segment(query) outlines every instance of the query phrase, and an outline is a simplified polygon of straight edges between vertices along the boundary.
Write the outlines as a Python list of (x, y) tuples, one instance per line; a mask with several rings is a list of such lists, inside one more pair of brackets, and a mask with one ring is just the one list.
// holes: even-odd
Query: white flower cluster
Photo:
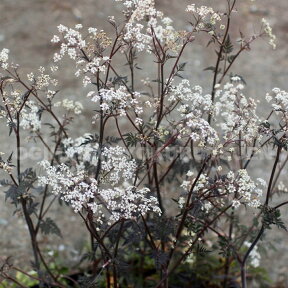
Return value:
[[(53, 86), (57, 86), (58, 84), (58, 80), (51, 77), (49, 74), (45, 73), (43, 73), (47, 70), (42, 66), (40, 66), (38, 70), (40, 73), (40, 75), (35, 76), (33, 72), (32, 72), (26, 75), (29, 81), (34, 82), (35, 80), (35, 86), (37, 89), (48, 88), (51, 83)], [(55, 92), (52, 93), (55, 94)], [(50, 93), (52, 92), (51, 90)]]
[[(61, 45), (61, 48), (59, 53), (55, 53), (54, 56), (54, 62), (58, 62), (59, 61), (67, 54), (70, 58), (75, 60), (78, 53), (78, 49), (84, 49), (86, 45), (86, 43), (82, 36), (82, 35), (79, 31), (75, 29), (69, 28), (61, 24), (57, 27), (59, 32), (63, 35), (64, 41)], [(60, 37), (58, 35), (54, 35), (51, 41), (53, 43), (57, 43), (61, 41)]]
[(262, 23), (264, 27), (264, 31), (267, 35), (269, 38), (269, 45), (271, 45), (273, 49), (276, 49), (276, 45), (275, 40), (276, 42), (276, 36), (273, 34), (272, 29), (270, 25), (267, 20), (263, 18), (262, 21)]
[[(204, 173), (200, 175), (196, 183), (195, 182), (196, 178), (192, 176), (195, 174), (191, 171), (188, 171), (186, 175), (188, 180), (184, 180), (180, 186), (180, 187), (185, 189), (186, 190), (186, 194), (191, 189), (193, 184), (195, 183), (195, 185), (193, 188), (193, 194), (194, 196), (197, 192), (198, 193), (198, 197), (203, 191), (209, 191), (211, 186), (211, 182), (209, 182), (209, 177)], [(212, 205), (210, 201), (204, 198), (202, 198), (201, 200), (200, 198), (201, 204), (202, 204), (201, 209), (206, 212), (212, 208)], [(178, 200), (178, 205), (181, 210), (183, 208), (185, 203), (186, 203), (185, 197), (181, 196)], [(221, 201), (221, 199), (217, 197), (217, 201)]]
[(57, 101), (59, 102), (54, 103), (54, 107), (62, 107), (69, 112), (72, 112), (77, 115), (82, 113), (83, 107), (82, 103), (78, 101), (74, 101), (69, 99), (64, 99), (61, 101)]
[(9, 65), (8, 63), (9, 55), (9, 49), (4, 48), (0, 53), (0, 62), (1, 66), (3, 69), (7, 69)]
[(181, 113), (181, 117), (184, 118), (183, 123), (178, 125), (180, 134), (178, 138), (189, 136), (194, 141), (199, 141), (199, 143), (205, 143), (209, 145), (215, 145), (219, 139), (216, 131), (209, 124), (203, 117), (206, 113), (206, 117), (211, 112), (212, 106), (211, 95), (208, 94), (204, 95), (201, 86), (196, 86), (191, 88), (190, 84), (188, 80), (182, 80), (178, 85), (170, 87), (171, 93), (168, 99), (168, 101), (176, 104), (180, 103), (181, 105), (176, 109)]
[(91, 98), (91, 102), (92, 101), (96, 103), (102, 102), (100, 105), (101, 110), (105, 113), (113, 113), (118, 114), (121, 116), (126, 116), (126, 109), (133, 108), (135, 112), (139, 115), (143, 113), (143, 103), (138, 100), (143, 96), (139, 93), (135, 91), (132, 96), (127, 90), (125, 86), (121, 86), (115, 90), (113, 88), (109, 89), (100, 89), (99, 93), (92, 91), (88, 93), (87, 97)]
[(264, 179), (258, 178), (255, 183), (248, 174), (246, 169), (240, 169), (236, 175), (231, 171), (227, 174), (228, 182), (226, 186), (227, 191), (231, 194), (233, 194), (237, 197), (232, 200), (233, 207), (238, 208), (241, 204), (241, 202), (251, 207), (256, 208), (261, 205), (260, 199), (263, 193), (263, 188), (266, 187), (266, 183)]
[[(144, 51), (146, 48), (148, 52), (151, 50), (151, 45), (152, 37), (143, 31), (145, 26), (139, 23), (130, 23), (130, 22), (125, 25), (125, 34), (123, 38), (126, 42), (128, 42), (136, 48), (138, 52)], [(124, 45), (123, 48), (125, 47)]]
[(125, 153), (125, 149), (121, 146), (109, 147), (104, 147), (102, 150), (102, 154), (99, 150), (99, 144), (88, 140), (91, 140), (91, 134), (84, 134), (83, 136), (75, 139), (67, 138), (62, 141), (64, 148), (64, 152), (68, 159), (70, 160), (74, 158), (77, 160), (75, 166), (77, 169), (77, 171), (85, 170), (85, 163), (89, 163), (90, 165), (97, 166), (99, 157), (101, 153), (101, 183), (110, 183), (108, 184), (114, 186), (117, 184), (131, 180), (133, 180), (134, 174), (137, 167), (135, 159), (129, 159)]
[(4, 170), (6, 173), (11, 174), (12, 174), (13, 167), (8, 164), (10, 163), (6, 163), (2, 158), (3, 154), (4, 155), (6, 154), (2, 152), (0, 152), (0, 169)]
[(184, 104), (187, 103), (189, 108), (193, 111), (194, 114), (198, 115), (202, 115), (204, 111), (208, 112), (212, 109), (212, 104), (211, 95), (209, 94), (204, 95), (202, 87), (198, 86), (191, 87), (189, 80), (185, 79), (183, 79), (178, 85), (174, 86), (171, 87), (171, 91), (170, 94), (171, 94), (168, 99), (169, 102), (179, 101)]
[(204, 28), (204, 23), (209, 23), (213, 25), (217, 24), (216, 23), (221, 21), (221, 17), (220, 14), (214, 11), (213, 8), (205, 6), (197, 7), (196, 8), (195, 4), (190, 4), (192, 5), (188, 5), (186, 9), (186, 12), (192, 13), (197, 17), (195, 18), (199, 18), (200, 22), (197, 28), (200, 29)]
[(272, 103), (271, 105), (276, 114), (281, 116), (281, 120), (285, 123), (286, 123), (286, 130), (288, 127), (287, 128), (288, 118), (288, 93), (285, 91), (278, 88), (274, 88), (273, 90), (272, 88), (272, 93), (268, 93), (266, 94), (266, 98), (267, 102), (270, 102), (272, 99)]
[(49, 162), (44, 160), (40, 164), (45, 170), (47, 176), (41, 176), (38, 178), (40, 186), (50, 185), (52, 189), (52, 194), (59, 195), (61, 199), (67, 202), (71, 205), (73, 209), (76, 213), (80, 211), (83, 207), (85, 205), (90, 202), (91, 199), (94, 199), (94, 194), (97, 190), (97, 183), (95, 179), (90, 178), (86, 180), (84, 171), (79, 171), (74, 174), (70, 171), (69, 167), (64, 164), (57, 166), (50, 166)]
[[(208, 179), (209, 179), (207, 175), (205, 174), (201, 174), (193, 190), (194, 192), (198, 192), (203, 189), (206, 188), (209, 184)], [(189, 170), (186, 175), (186, 180), (184, 180), (180, 186), (182, 188), (187, 191), (189, 191), (191, 188), (195, 180), (194, 174), (193, 172)], [(183, 205), (183, 198), (182, 200), (181, 199)], [(182, 198), (184, 197), (179, 197)]]
[(178, 203), (178, 207), (181, 209), (185, 208), (184, 207), (184, 205), (186, 202), (185, 198), (181, 196), (180, 198), (179, 196)]
[(105, 180), (113, 186), (120, 183), (122, 181), (126, 181), (131, 180), (134, 176), (135, 171), (137, 167), (135, 159), (129, 160), (125, 153), (125, 148), (118, 146), (115, 147), (108, 147), (110, 148), (105, 147), (102, 153), (103, 159), (101, 163), (101, 167), (105, 174)]
[[(3, 91), (3, 95), (2, 93), (3, 98), (2, 102), (5, 106), (9, 107), (9, 114), (8, 114), (6, 109), (0, 109), (0, 118), (5, 118), (9, 121), (11, 120), (10, 117), (13, 119), (15, 119), (17, 118), (17, 114), (23, 102), (22, 101), (22, 96), (24, 92), (20, 90), (16, 89), (15, 90), (9, 91)], [(10, 82), (10, 78), (8, 81)], [(5, 101), (4, 99), (5, 97)]]
[(23, 108), (21, 112), (21, 116), (20, 127), (21, 127), (25, 130), (29, 130), (30, 129), (33, 131), (37, 131), (41, 129), (41, 120), (40, 116), (41, 109), (38, 107), (34, 101), (31, 100), (26, 102), (25, 108)]
[[(97, 29), (92, 27), (88, 28), (88, 37), (83, 37), (79, 30), (82, 29), (82, 24), (76, 24), (75, 29), (69, 28), (61, 24), (57, 27), (59, 32), (63, 38), (61, 45), (60, 51), (54, 54), (54, 62), (58, 62), (66, 55), (76, 62), (77, 72), (74, 74), (78, 77), (83, 74), (83, 85), (86, 86), (91, 82), (90, 74), (94, 75), (99, 72), (105, 72), (107, 64), (109, 61), (109, 57), (105, 56), (101, 57), (97, 55), (100, 53), (94, 53), (94, 49), (96, 49), (96, 46), (100, 43), (102, 48), (108, 47), (111, 43), (111, 41), (102, 30), (98, 31)], [(57, 35), (54, 35), (51, 41), (55, 43), (61, 42), (61, 38)], [(95, 45), (94, 41), (98, 41), (97, 45)]]
[[(158, 17), (162, 17), (163, 13), (159, 11), (156, 10), (155, 5), (155, 0), (144, 0), (140, 1), (124, 1), (123, 3), (129, 10), (131, 7), (131, 11), (132, 15), (130, 17), (129, 21), (132, 22), (138, 22), (148, 18), (151, 21), (155, 21), (154, 19)], [(151, 24), (150, 22), (149, 25)]]
[[(147, 194), (151, 191), (147, 188), (137, 189), (132, 186), (130, 186), (124, 189), (118, 188), (108, 189), (104, 189), (99, 191), (99, 195), (105, 204), (107, 209), (111, 212), (109, 220), (110, 223), (122, 219), (132, 219), (136, 217), (141, 215), (145, 215), (148, 211), (152, 211), (160, 215), (161, 211), (158, 204), (157, 198), (152, 196), (148, 197), (147, 198)], [(99, 213), (99, 204), (95, 202), (90, 206), (94, 214)]]
[(64, 146), (65, 155), (70, 159), (70, 160), (77, 156), (76, 166), (78, 171), (84, 169), (84, 165), (86, 162), (92, 165), (96, 166), (98, 161), (98, 158), (97, 153), (99, 148), (99, 144), (97, 143), (87, 143), (87, 140), (91, 139), (91, 135), (89, 134), (85, 134), (81, 137), (79, 137), (75, 139), (67, 138), (66, 138), (61, 142)]
[(257, 106), (255, 100), (251, 98), (247, 98), (242, 92), (244, 85), (240, 81), (240, 77), (232, 77), (231, 82), (224, 85), (223, 90), (217, 90), (216, 94), (215, 113), (221, 115), (222, 119), (218, 125), (224, 133), (223, 137), (226, 140), (230, 140), (234, 141), (238, 139), (241, 132), (241, 139), (247, 142), (245, 143), (251, 143), (257, 137), (260, 141), (261, 136), (258, 132), (259, 128), (260, 120), (256, 113)]
[(124, 44), (128, 43), (134, 47), (140, 52), (145, 50), (151, 53), (152, 45), (153, 33), (157, 37), (157, 41), (161, 41), (161, 45), (165, 45), (172, 50), (175, 51), (179, 50), (179, 44), (177, 44), (177, 40), (179, 37), (179, 33), (173, 28), (171, 19), (167, 17), (163, 17), (163, 13), (159, 11), (155, 8), (155, 0), (131, 1), (116, 1), (117, 2), (123, 2), (124, 5), (128, 10), (124, 13), (128, 15), (128, 20), (129, 19), (125, 26), (125, 31), (123, 39), (124, 41), (122, 51), (127, 46)]
[(288, 191), (288, 189), (283, 182), (284, 181), (279, 181), (279, 184), (277, 185), (277, 189), (282, 192), (282, 191), (287, 193)]
[[(48, 185), (52, 186), (52, 193), (59, 195), (61, 199), (71, 204), (74, 211), (78, 212), (84, 209), (91, 209), (97, 221), (101, 224), (108, 218), (109, 223), (122, 219), (130, 219), (146, 213), (151, 210), (157, 213), (161, 213), (157, 199), (146, 195), (151, 191), (147, 188), (138, 189), (134, 186), (130, 186), (127, 181), (132, 180), (136, 168), (136, 164), (134, 160), (128, 160), (124, 153), (126, 151), (121, 147), (111, 147), (109, 148), (104, 148), (102, 155), (103, 159), (101, 168), (103, 176), (101, 180), (105, 186), (104, 188), (100, 187), (96, 180), (92, 178), (83, 170), (79, 170), (73, 173), (65, 163), (58, 166), (51, 166), (47, 160), (40, 163), (45, 170), (47, 175), (39, 177), (39, 183), (41, 186)], [(81, 152), (87, 159), (86, 151), (82, 150), (77, 147), (76, 153)], [(67, 154), (76, 152), (71, 147), (67, 149)], [(76, 142), (79, 144), (84, 140), (79, 138)], [(65, 145), (69, 146), (72, 142), (67, 140)], [(105, 187), (111, 184), (112, 188)], [(90, 148), (91, 153), (95, 151)], [(114, 187), (117, 183), (119, 187)]]
[(174, 27), (172, 25), (173, 21), (169, 17), (165, 17), (161, 19), (161, 21), (163, 25), (158, 24), (154, 29), (154, 32), (158, 40), (165, 45), (174, 52), (178, 52), (181, 48), (181, 44), (177, 44), (177, 40), (178, 40), (180, 35), (178, 31), (176, 31)]
[[(256, 268), (260, 266), (261, 255), (260, 254), (258, 251), (258, 248), (256, 244), (253, 249), (250, 253), (249, 258), (250, 256), (250, 265)], [(242, 244), (248, 248), (250, 248), (250, 247), (252, 243), (251, 243), (247, 241), (246, 241)]]
[[(185, 136), (186, 132), (193, 141), (198, 141), (200, 142), (200, 146), (204, 143), (206, 144), (204, 145), (209, 145), (213, 146), (218, 143), (219, 138), (217, 133), (214, 128), (212, 128), (208, 122), (204, 119), (196, 116), (192, 111), (191, 113), (187, 114), (186, 117), (187, 121), (185, 125), (185, 129), (183, 133), (183, 128), (180, 132)], [(187, 128), (189, 129), (188, 132), (187, 132)]]
[[(209, 196), (209, 191), (211, 191), (211, 187), (218, 190), (218, 192), (223, 194), (223, 197), (222, 197), (213, 198), (213, 201), (218, 201), (220, 205), (226, 197), (224, 191), (228, 192), (228, 195), (234, 195), (231, 201), (233, 207), (238, 208), (242, 203), (250, 207), (254, 208), (258, 208), (261, 204), (260, 199), (263, 193), (263, 188), (267, 186), (266, 182), (262, 178), (257, 178), (256, 181), (253, 181), (245, 169), (241, 169), (236, 172), (230, 171), (227, 175), (227, 179), (221, 178), (211, 182), (208, 177), (205, 173), (201, 174), (194, 186), (193, 191), (195, 193), (205, 193), (205, 196)], [(180, 187), (187, 191), (186, 192), (190, 190), (195, 180), (192, 173), (189, 171), (187, 174), (187, 179), (183, 181)], [(208, 210), (212, 207), (210, 201), (203, 201), (203, 209)], [(180, 197), (178, 202), (179, 206), (183, 208), (185, 201), (185, 197)]]
[(201, 174), (195, 186), (194, 191), (197, 192), (201, 191), (201, 190), (209, 187), (209, 179), (207, 175), (205, 174)]

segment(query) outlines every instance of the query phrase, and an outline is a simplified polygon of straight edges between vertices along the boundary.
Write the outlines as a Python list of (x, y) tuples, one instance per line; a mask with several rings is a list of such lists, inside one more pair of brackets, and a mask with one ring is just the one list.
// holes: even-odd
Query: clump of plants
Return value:
[[(60, 49), (54, 55), (54, 65), (23, 75), (19, 66), (10, 61), (8, 48), (0, 52), (1, 75), (0, 90), (1, 98), (0, 115), (9, 132), (9, 140), (15, 147), (1, 156), (0, 166), (7, 176), (0, 182), (5, 188), (7, 204), (11, 202), (26, 221), (33, 254), (33, 264), (28, 271), (15, 267), (10, 259), (2, 259), (0, 287), (243, 287), (247, 287), (247, 280), (265, 286), (271, 285), (267, 272), (261, 266), (261, 241), (273, 226), (286, 230), (280, 211), (288, 202), (278, 202), (278, 195), (287, 191), (280, 179), (287, 161), (288, 93), (276, 87), (263, 98), (269, 108), (266, 118), (258, 116), (258, 101), (245, 95), (245, 79), (237, 73), (237, 61), (240, 55), (247, 52), (258, 38), (266, 38), (271, 46), (275, 48), (275, 37), (268, 22), (264, 19), (250, 35), (239, 34), (235, 40), (230, 31), (237, 9), (237, 0), (222, 0), (227, 5), (224, 10), (192, 4), (182, 10), (189, 22), (189, 27), (182, 30), (174, 28), (173, 21), (156, 8), (153, 0), (116, 0), (123, 8), (123, 19), (108, 18), (115, 34), (110, 35), (99, 28), (84, 28), (80, 23), (74, 27), (58, 26), (58, 33), (51, 40)], [(91, 241), (75, 272), (64, 266), (48, 254), (38, 241), (40, 233), (61, 235), (61, 231), (49, 213), (51, 207), (59, 202), (67, 203), (58, 209), (72, 209), (82, 220)], [(185, 64), (183, 54), (192, 50), (198, 38), (205, 39), (215, 52), (215, 61), (206, 69), (211, 81), (210, 87), (201, 87), (189, 79), (184, 79)], [(55, 76), (64, 58), (69, 57), (76, 77), (80, 78), (90, 103), (87, 107), (79, 101), (59, 97), (58, 81)], [(73, 126), (84, 109), (92, 113), (93, 128), (82, 136)], [(43, 147), (46, 157), (40, 163), (21, 157), (21, 149), (37, 144)], [(257, 170), (254, 165), (268, 150), (272, 164)], [(150, 79), (146, 77), (145, 67), (149, 68)]]

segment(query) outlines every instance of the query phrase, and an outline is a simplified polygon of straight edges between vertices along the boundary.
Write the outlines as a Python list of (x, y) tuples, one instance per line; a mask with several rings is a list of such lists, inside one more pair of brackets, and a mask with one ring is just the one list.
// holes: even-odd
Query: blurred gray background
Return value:
[[(113, 15), (121, 17), (122, 5), (111, 0), (0, 0), (0, 51), (3, 47), (10, 49), (10, 59), (19, 64), (24, 75), (32, 71), (36, 71), (41, 65), (46, 66), (52, 63), (53, 54), (57, 48), (49, 41), (57, 31), (57, 25), (62, 24), (72, 26), (80, 22), (85, 27), (96, 27), (111, 32), (111, 27), (107, 20), (107, 16)], [(237, 39), (240, 30), (248, 35), (252, 35), (254, 31), (259, 29), (262, 16), (270, 22), (277, 37), (277, 49), (273, 51), (266, 41), (260, 39), (252, 45), (252, 50), (243, 53), (232, 71), (243, 76), (247, 83), (247, 94), (260, 100), (264, 100), (265, 94), (275, 86), (288, 91), (288, 0), (258, 0), (254, 1), (246, 0), (238, 0), (238, 11), (232, 23), (232, 39)], [(0, 213), (0, 256), (16, 256), (15, 261), (22, 265), (26, 265), (30, 250), (27, 228), (20, 224), (24, 221), (17, 214), (13, 215), (14, 207), (4, 203), (4, 196), (1, 192)], [(79, 258), (77, 251), (85, 244), (87, 235), (80, 219), (68, 209), (62, 209), (60, 214), (58, 205), (54, 205), (50, 217), (56, 220), (61, 213), (61, 220), (57, 222), (63, 231), (63, 239), (59, 240), (55, 237), (43, 237), (40, 242), (48, 248), (58, 249), (67, 254), (69, 261)], [(215, 65), (215, 53), (210, 49), (202, 49), (207, 45), (206, 40), (201, 39), (194, 42), (185, 57), (189, 63), (184, 74), (193, 84), (197, 84), (210, 89), (212, 81), (212, 72), (202, 70), (206, 67)], [(268, 269), (274, 279), (287, 279), (288, 265), (288, 235), (275, 229), (269, 236), (274, 238), (278, 251), (272, 253), (270, 257), (262, 262)], [(66, 96), (85, 101), (86, 95), (81, 85), (74, 75), (74, 67), (68, 62), (64, 62), (63, 67), (58, 74), (61, 91), (60, 97)], [(186, 5), (194, 2), (180, 0), (156, 0), (157, 7), (174, 20), (174, 25), (178, 28), (183, 28), (187, 26), (185, 10)], [(86, 132), (91, 122), (84, 116), (91, 115), (91, 111), (86, 111), (77, 122), (78, 136)], [(2, 125), (0, 131), (1, 151), (9, 151), (9, 138), (7, 141), (7, 132)], [(226, 0), (214, 0), (206, 1), (196, 0), (197, 4), (210, 6), (221, 9)], [(260, 110), (260, 115), (267, 115), (264, 104)], [(139, 62), (140, 66), (145, 67), (143, 63)]]

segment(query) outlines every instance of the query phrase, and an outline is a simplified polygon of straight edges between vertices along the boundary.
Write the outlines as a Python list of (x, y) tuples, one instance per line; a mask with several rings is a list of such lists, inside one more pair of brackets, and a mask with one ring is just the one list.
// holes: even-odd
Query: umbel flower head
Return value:
[(83, 210), (92, 211), (97, 221), (101, 224), (106, 218), (110, 223), (122, 219), (131, 219), (145, 214), (150, 211), (161, 213), (157, 199), (153, 196), (149, 196), (150, 191), (147, 187), (137, 188), (127, 182), (133, 178), (136, 167), (135, 162), (129, 160), (123, 155), (124, 149), (121, 147), (104, 148), (103, 155), (102, 170), (105, 175), (102, 182), (105, 181), (102, 185), (84, 170), (79, 170), (84, 167), (80, 165), (77, 170), (73, 172), (67, 165), (63, 164), (52, 167), (48, 161), (43, 161), (39, 164), (44, 168), (46, 175), (39, 177), (39, 186), (50, 185), (53, 194), (58, 195), (65, 201), (70, 204), (73, 209), (76, 213)]

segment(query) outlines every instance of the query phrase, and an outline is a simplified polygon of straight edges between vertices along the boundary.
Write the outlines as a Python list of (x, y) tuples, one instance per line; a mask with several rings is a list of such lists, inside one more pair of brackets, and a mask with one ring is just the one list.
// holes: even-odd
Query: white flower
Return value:
[(76, 27), (74, 28), (78, 30), (83, 28), (83, 25), (81, 24), (76, 24), (75, 26)]
[[(200, 21), (211, 23), (209, 24), (215, 25), (217, 21), (218, 22), (222, 20), (221, 19), (220, 14), (219, 14), (213, 10), (213, 8), (205, 6), (196, 7), (195, 4), (192, 4), (187, 6), (186, 11), (192, 13), (197, 16), (202, 20)], [(201, 25), (201, 22), (200, 23)]]
[(221, 116), (221, 120), (218, 125), (223, 132), (224, 139), (229, 140), (227, 139), (235, 140), (239, 138), (240, 132), (243, 140), (247, 143), (252, 143), (255, 138), (261, 139), (261, 136), (258, 132), (261, 121), (256, 112), (257, 105), (254, 99), (248, 98), (242, 93), (243, 85), (239, 83), (240, 79), (239, 77), (232, 77), (231, 80), (233, 82), (226, 83), (223, 90), (217, 90), (216, 93), (215, 114)]
[(138, 125), (142, 125), (143, 124), (143, 120), (140, 118), (136, 118), (135, 120), (135, 124)]
[(188, 189), (191, 184), (191, 182), (189, 181), (183, 181), (181, 185), (180, 186), (180, 187), (185, 189), (186, 191)]
[[(261, 256), (259, 252), (258, 253), (258, 249), (257, 245), (255, 245), (252, 251), (251, 251), (249, 256), (250, 260), (250, 265), (256, 268), (257, 267), (261, 266), (260, 265)], [(251, 248), (250, 247), (252, 243), (251, 243), (247, 241), (246, 241), (243, 243), (247, 248)]]
[(31, 129), (32, 131), (36, 131), (40, 130), (41, 126), (40, 113), (40, 107), (37, 106), (34, 102), (30, 100), (30, 101), (27, 102), (25, 107), (21, 112), (21, 116), (20, 127), (21, 127), (25, 130)]
[(90, 33), (94, 35), (98, 34), (97, 33), (97, 28), (89, 27), (88, 29), (88, 33)]
[(56, 91), (50, 90), (48, 90), (47, 93), (47, 97), (48, 99), (52, 99), (53, 97), (56, 93)]
[(35, 77), (33, 72), (32, 72), (28, 74), (27, 73), (27, 77), (30, 82), (33, 82), (34, 81), (34, 77)]
[[(103, 112), (108, 114), (112, 112), (121, 116), (125, 116), (128, 109), (133, 109), (139, 115), (143, 113), (143, 104), (141, 100), (142, 96), (140, 93), (135, 92), (131, 95), (127, 90), (125, 86), (120, 86), (117, 90), (111, 89), (102, 89), (98, 92), (90, 91), (87, 95), (87, 97), (91, 98), (91, 101), (98, 103), (101, 98), (102, 103), (100, 107)], [(135, 120), (137, 124), (142, 124), (143, 120), (138, 117)]]
[(253, 208), (258, 208), (261, 204), (260, 200), (263, 193), (263, 188), (266, 187), (266, 183), (263, 179), (259, 178), (255, 181), (252, 180), (245, 169), (240, 169), (237, 176), (231, 171), (227, 174), (228, 182), (226, 187), (228, 192), (232, 194), (233, 193), (237, 193), (238, 197), (232, 200), (232, 206), (236, 208), (240, 207), (240, 200), (244, 203)]
[(65, 151), (66, 156), (70, 159), (76, 157), (78, 161), (77, 167), (81, 167), (78, 169), (81, 169), (83, 165), (81, 164), (86, 163), (96, 166), (98, 162), (98, 155), (97, 153), (99, 148), (99, 144), (97, 143), (90, 142), (88, 141), (92, 139), (90, 134), (85, 134), (81, 137), (79, 137), (75, 139), (68, 138), (64, 139), (62, 143), (63, 143)]
[(288, 92), (285, 91), (278, 88), (273, 88), (272, 91), (271, 96), (270, 94), (266, 94), (266, 100), (269, 102), (273, 101), (271, 105), (276, 114), (280, 116), (282, 120), (286, 125), (287, 127), (288, 113)]
[[(121, 183), (125, 183), (133, 178), (134, 172), (136, 168), (136, 164), (134, 160), (128, 160), (125, 154), (125, 150), (119, 147), (104, 148), (103, 153), (104, 158), (102, 164), (103, 174), (107, 180), (103, 188), (99, 186), (98, 182), (92, 178), (83, 170), (78, 169), (73, 173), (69, 167), (64, 164), (56, 166), (50, 166), (49, 161), (43, 161), (39, 164), (45, 169), (46, 175), (39, 177), (39, 183), (41, 186), (48, 185), (52, 188), (52, 193), (60, 196), (60, 198), (69, 203), (76, 213), (83, 209), (89, 209), (93, 212), (97, 222), (102, 223), (106, 218), (111, 223), (120, 219), (131, 219), (146, 214), (149, 210), (159, 214), (161, 213), (156, 197), (148, 196), (150, 190), (146, 187), (138, 189), (133, 186), (125, 184), (125, 188), (121, 188)], [(75, 152), (86, 153), (87, 147), (83, 148), (81, 152), (81, 146), (70, 146), (74, 141), (70, 139), (66, 139), (64, 143), (69, 147), (67, 150), (68, 155)], [(110, 214), (104, 215), (108, 208)], [(101, 179), (102, 184), (105, 179)], [(75, 149), (73, 150), (69, 152), (69, 149)], [(114, 186), (118, 183), (118, 187)], [(112, 185), (111, 189), (108, 185)]]
[(58, 70), (58, 66), (54, 65), (53, 64), (50, 68), (51, 72), (56, 72)]
[(83, 107), (82, 103), (78, 102), (80, 101), (75, 101), (67, 99), (63, 99), (62, 101), (57, 101), (59, 102), (54, 103), (54, 107), (58, 107), (62, 106), (63, 108), (69, 112), (72, 112), (76, 114), (77, 115), (82, 113)]
[(233, 199), (232, 202), (232, 208), (233, 206), (236, 210), (239, 206), (240, 207), (241, 204), (239, 200), (235, 199)]
[(190, 169), (186, 174), (188, 177), (192, 177), (194, 174)]
[(273, 49), (276, 49), (276, 45), (275, 40), (276, 42), (276, 36), (273, 34), (272, 29), (270, 25), (267, 21), (266, 19), (262, 18), (262, 23), (264, 27), (264, 31), (269, 38), (269, 45), (271, 45)]
[(56, 35), (55, 34), (51, 40), (52, 43), (56, 43), (60, 42), (60, 40), (59, 36)]
[(107, 148), (105, 147), (102, 153), (104, 157), (102, 164), (102, 169), (108, 173), (106, 177), (110, 184), (114, 186), (123, 180), (125, 181), (133, 179), (136, 168), (137, 167), (135, 159), (129, 160), (125, 153), (125, 149), (119, 146), (115, 147), (111, 147)]
[(178, 205), (181, 210), (184, 206), (184, 205), (186, 202), (184, 197), (179, 197), (178, 204)]
[(173, 20), (172, 19), (168, 17), (164, 17), (162, 20), (162, 23), (166, 26), (168, 26), (172, 24), (173, 22)]
[(1, 66), (3, 69), (7, 69), (9, 65), (8, 66), (9, 53), (9, 49), (4, 48), (0, 53), (0, 62)]

